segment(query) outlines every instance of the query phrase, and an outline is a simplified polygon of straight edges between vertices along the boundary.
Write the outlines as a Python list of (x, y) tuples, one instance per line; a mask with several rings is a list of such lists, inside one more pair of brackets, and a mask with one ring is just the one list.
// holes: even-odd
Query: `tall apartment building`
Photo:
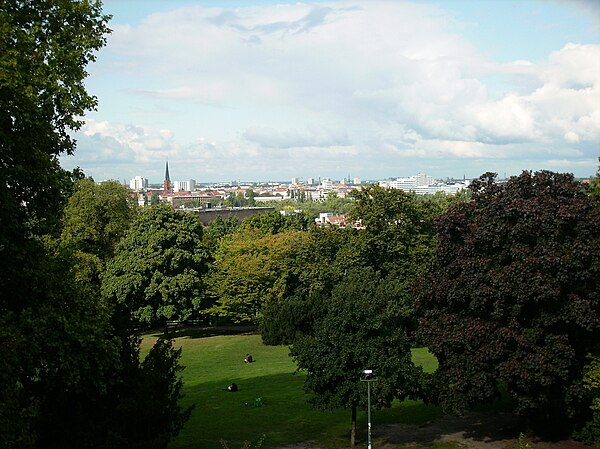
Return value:
[(147, 189), (148, 185), (148, 179), (144, 178), (141, 176), (137, 176), (130, 180), (129, 185), (130, 189), (136, 191)]
[(188, 180), (190, 181), (173, 181), (173, 191), (176, 192), (191, 192), (195, 190), (196, 188), (196, 181), (192, 179)]

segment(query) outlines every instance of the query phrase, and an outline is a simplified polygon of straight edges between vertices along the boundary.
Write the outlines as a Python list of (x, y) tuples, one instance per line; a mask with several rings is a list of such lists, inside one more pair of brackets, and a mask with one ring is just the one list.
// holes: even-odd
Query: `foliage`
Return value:
[(506, 385), (510, 394), (517, 399), (517, 411), (548, 428), (549, 419), (554, 430), (581, 420), (588, 396), (582, 386), (583, 368), (588, 354), (600, 335), (600, 299), (599, 295), (600, 265), (600, 211), (570, 175), (542, 171), (532, 174), (527, 171), (503, 184), (496, 184), (494, 174), (486, 174), (471, 185), (472, 201), (455, 205), (438, 221), (439, 246), (434, 260), (415, 286), (420, 322), (420, 336), (439, 361), (439, 368), (432, 378), (437, 394), (436, 399), (447, 409), (461, 410), (473, 404), (491, 400), (498, 395), (498, 381)]
[(294, 281), (288, 289), (288, 294), (265, 304), (260, 319), (260, 330), (265, 345), (292, 344), (296, 336), (309, 332), (313, 327), (315, 320), (322, 315), (322, 299), (329, 296), (334, 286), (341, 282), (348, 270), (352, 268), (360, 267), (362, 263), (354, 251), (358, 230), (329, 227), (327, 228), (311, 228), (303, 240), (294, 247), (293, 267), (295, 272)]
[(240, 223), (238, 219), (234, 217), (230, 217), (225, 219), (219, 216), (211, 222), (204, 230), (203, 234), (204, 244), (211, 254), (217, 249), (220, 239), (227, 235), (231, 234), (239, 227)]
[(63, 261), (51, 255), (41, 245), (35, 253), (29, 252), (35, 259), (36, 264), (30, 264), (27, 269), (35, 268), (36, 277), (20, 287), (24, 295), (20, 311), (10, 311), (3, 307), (0, 328), (1, 347), (0, 446), (9, 448), (18, 447), (83, 447), (96, 412), (90, 408), (90, 401), (102, 394), (110, 381), (110, 374), (117, 362), (116, 351), (118, 342), (108, 332), (109, 315), (106, 307), (96, 299), (93, 292), (75, 283)]
[(236, 193), (232, 192), (223, 202), (223, 206), (232, 207), (252, 207), (256, 206), (255, 195), (251, 189), (247, 192), (240, 191)]
[(522, 432), (519, 434), (518, 441), (518, 449), (534, 449), (532, 445), (524, 439), (526, 438)]
[(350, 216), (361, 221), (366, 229), (311, 228), (303, 248), (298, 248), (295, 264), (302, 266), (293, 294), (279, 301), (270, 303), (265, 307), (261, 321), (261, 332), (266, 332), (264, 338), (265, 344), (289, 344), (296, 334), (304, 333), (312, 326), (310, 322), (319, 312), (309, 310), (315, 304), (308, 299), (312, 296), (328, 295), (349, 269), (361, 267), (369, 267), (382, 272), (383, 276), (408, 285), (432, 255), (436, 243), (433, 220), (445, 210), (449, 201), (446, 197), (419, 198), (399, 190), (385, 190), (377, 186), (371, 186), (353, 193), (354, 200)]
[(98, 286), (105, 262), (113, 256), (116, 244), (123, 237), (133, 218), (134, 212), (134, 205), (129, 195), (128, 189), (113, 181), (97, 184), (91, 179), (84, 179), (77, 182), (75, 186), (75, 191), (69, 199), (64, 211), (62, 231), (60, 239), (62, 248), (73, 253), (76, 262), (75, 269), (80, 280), (94, 281)]
[[(111, 449), (166, 448), (174, 436), (178, 435), (191, 414), (193, 406), (183, 409), (179, 404), (183, 382), (178, 373), (184, 369), (179, 363), (182, 349), (174, 349), (172, 341), (158, 339), (143, 361), (139, 364), (139, 353), (137, 349), (130, 354), (135, 357), (129, 360), (128, 384), (119, 391), (119, 401), (110, 422), (106, 446)], [(139, 348), (139, 342), (136, 338), (135, 348)]]
[(209, 278), (210, 294), (215, 300), (215, 305), (210, 309), (210, 313), (235, 322), (256, 322), (263, 304), (285, 297), (290, 294), (295, 284), (301, 266), (294, 264), (296, 248), (301, 247), (307, 233), (296, 231), (281, 232), (277, 234), (265, 234), (258, 230), (242, 226), (240, 230), (221, 240)]
[(373, 385), (372, 405), (376, 408), (389, 407), (394, 398), (403, 399), (418, 392), (420, 370), (412, 364), (410, 348), (411, 344), (406, 324), (411, 322), (410, 309), (407, 305), (407, 298), (399, 284), (391, 281), (384, 282), (378, 273), (368, 268), (349, 271), (345, 279), (334, 288), (330, 299), (326, 301), (324, 314), (316, 323), (311, 334), (297, 338), (291, 348), (291, 353), (298, 366), (298, 370), (306, 371), (305, 390), (312, 393), (311, 403), (321, 409), (348, 408), (352, 410), (353, 426), (352, 446), (354, 442), (356, 408), (365, 404), (366, 398), (360, 380), (363, 369), (372, 369), (377, 380)]
[(15, 0), (1, 3), (0, 8), (0, 158), (2, 169), (0, 173), (0, 201), (2, 205), (0, 243), (0, 250), (10, 252), (23, 240), (23, 233), (32, 230), (38, 233), (46, 232), (56, 226), (66, 193), (72, 181), (69, 174), (60, 168), (57, 156), (63, 153), (71, 154), (75, 144), (68, 131), (78, 129), (85, 111), (95, 108), (96, 100), (84, 90), (85, 65), (95, 59), (94, 52), (104, 45), (107, 17), (102, 15), (100, 2), (61, 2), (43, 0), (36, 2)]
[(324, 304), (323, 297), (319, 294), (312, 294), (308, 298), (304, 298), (298, 295), (278, 300), (267, 302), (263, 307), (259, 323), (259, 330), (262, 340), (265, 345), (290, 345), (298, 338), (304, 335), (312, 333), (314, 325), (318, 319), (322, 316)]
[[(588, 192), (590, 195), (598, 200), (600, 200), (600, 165), (597, 171), (595, 178), (592, 179), (588, 188)], [(600, 156), (598, 159), (599, 163), (600, 161)]]
[(309, 225), (309, 219), (303, 214), (296, 214), (282, 215), (280, 212), (274, 211), (263, 214), (256, 214), (249, 217), (244, 220), (241, 225), (244, 228), (250, 228), (258, 230), (265, 234), (277, 234), (277, 233), (289, 230), (306, 230)]
[(358, 248), (361, 258), (365, 264), (382, 273), (383, 277), (390, 276), (403, 280), (407, 283), (417, 275), (427, 261), (432, 257), (436, 242), (433, 220), (442, 210), (436, 201), (417, 200), (416, 196), (397, 189), (384, 189), (377, 185), (373, 185), (360, 190), (355, 190), (351, 193), (355, 201), (349, 216), (351, 220), (359, 220), (364, 228)]
[(0, 2), (0, 273), (0, 361), (1, 367), (0, 398), (0, 446), (9, 448), (43, 446), (44, 424), (53, 418), (44, 414), (44, 408), (53, 403), (58, 415), (66, 405), (54, 393), (74, 394), (81, 398), (90, 391), (102, 387), (104, 367), (109, 364), (111, 342), (106, 339), (101, 325), (104, 321), (101, 306), (89, 302), (78, 286), (74, 285), (57, 258), (50, 254), (42, 241), (42, 235), (58, 233), (61, 211), (75, 179), (80, 176), (79, 169), (70, 174), (59, 167), (58, 155), (72, 152), (75, 144), (68, 133), (81, 125), (78, 118), (95, 106), (95, 100), (84, 90), (85, 66), (104, 43), (107, 17), (102, 15), (99, 2), (13, 1)]
[(124, 235), (133, 217), (133, 205), (127, 188), (122, 186), (117, 181), (109, 181), (98, 184), (89, 178), (77, 182), (74, 194), (70, 197), (64, 212), (61, 240), (68, 247), (82, 252), (94, 254), (106, 260), (112, 258), (116, 244)]
[(320, 213), (327, 212), (335, 214), (345, 214), (349, 212), (353, 203), (353, 199), (349, 197), (339, 197), (336, 192), (329, 192), (325, 199), (319, 201), (315, 201), (308, 199), (301, 201), (298, 199), (288, 199), (280, 201), (275, 201), (265, 202), (263, 205), (273, 207), (278, 211), (285, 210), (301, 210), (309, 217), (311, 221), (319, 216)]
[(584, 369), (584, 375), (583, 380), (584, 388), (590, 392), (592, 396), (592, 401), (590, 407), (592, 411), (591, 419), (580, 429), (573, 436), (587, 443), (600, 447), (600, 356), (589, 354), (589, 363)]
[(207, 257), (202, 242), (203, 228), (198, 219), (191, 214), (175, 210), (167, 205), (147, 207), (137, 216), (125, 236), (116, 247), (114, 258), (108, 262), (102, 285), (103, 294), (111, 303), (121, 305), (136, 321), (144, 323), (164, 323), (168, 320), (185, 320), (198, 310), (204, 293), (203, 276), (207, 270)]
[[(98, 274), (102, 266), (94, 266), (101, 258), (108, 257), (101, 238), (77, 240), (87, 232), (117, 235), (104, 228), (94, 230), (69, 222), (62, 251), (57, 244), (64, 204), (74, 190), (74, 181), (83, 179), (81, 171), (66, 172), (59, 167), (58, 156), (64, 153), (71, 154), (76, 146), (70, 132), (81, 127), (80, 117), (96, 105), (95, 99), (84, 90), (85, 65), (94, 59), (94, 52), (104, 44), (108, 17), (102, 14), (100, 1), (0, 1), (0, 177), (0, 379), (0, 446), (4, 448), (113, 448), (106, 437), (111, 433), (127, 440), (132, 428), (117, 430), (115, 420), (126, 393), (140, 387), (149, 380), (133, 375), (140, 366), (137, 340), (118, 333), (114, 327), (114, 310), (99, 297), (97, 284), (77, 281), (73, 266), (72, 251), (86, 251), (86, 266)], [(163, 422), (178, 418), (166, 399), (156, 394), (157, 402), (144, 410), (150, 417), (160, 412)], [(176, 367), (176, 361), (162, 352), (155, 359), (164, 358), (167, 366)], [(145, 436), (147, 442), (157, 434), (152, 428)], [(174, 393), (181, 385), (169, 379)], [(138, 400), (133, 412), (142, 412)], [(151, 377), (161, 377), (155, 369)], [(165, 409), (172, 415), (165, 418)]]

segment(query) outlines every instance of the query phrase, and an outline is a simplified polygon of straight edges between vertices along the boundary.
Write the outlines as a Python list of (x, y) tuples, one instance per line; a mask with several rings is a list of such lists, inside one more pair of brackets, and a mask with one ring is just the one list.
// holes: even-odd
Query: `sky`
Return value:
[(600, 152), (600, 2), (593, 0), (549, 0), (327, 1), (295, 2), (261, 0), (104, 0), (104, 12), (112, 15), (107, 45), (97, 53), (97, 61), (88, 66), (87, 90), (98, 98), (98, 109), (85, 115), (85, 125), (73, 134), (78, 143), (75, 155), (60, 157), (63, 168), (80, 167), (97, 181), (106, 179), (127, 180), (139, 175), (155, 183), (163, 182), (167, 160), (172, 181), (195, 179), (198, 183), (240, 181), (288, 181), (294, 178), (379, 180), (425, 173), (436, 178), (475, 178), (490, 170), (502, 177), (520, 174), (524, 170), (549, 170), (587, 177), (596, 174)]

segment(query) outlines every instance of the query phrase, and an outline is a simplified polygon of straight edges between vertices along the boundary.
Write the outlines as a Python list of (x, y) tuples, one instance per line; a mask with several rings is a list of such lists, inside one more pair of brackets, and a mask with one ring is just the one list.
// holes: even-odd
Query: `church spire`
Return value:
[(169, 194), (173, 193), (172, 188), (169, 172), (168, 160), (166, 161), (165, 178), (163, 184), (163, 193), (165, 194)]

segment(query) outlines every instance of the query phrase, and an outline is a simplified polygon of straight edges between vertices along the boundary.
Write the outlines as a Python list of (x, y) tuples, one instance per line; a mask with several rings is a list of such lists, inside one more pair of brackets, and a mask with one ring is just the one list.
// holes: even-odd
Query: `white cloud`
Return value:
[(256, 127), (249, 128), (243, 133), (243, 137), (249, 142), (253, 142), (263, 147), (270, 148), (281, 148), (285, 149), (289, 148), (308, 147), (324, 147), (349, 145), (349, 139), (347, 134), (342, 130), (337, 130), (329, 129), (319, 126), (308, 126), (303, 130), (298, 130), (294, 129), (282, 131), (270, 128)]
[[(529, 155), (543, 160), (560, 159), (566, 147), (572, 157), (594, 162), (600, 149), (600, 45), (570, 43), (548, 55), (546, 62), (520, 60), (499, 64), (484, 57), (474, 45), (457, 34), (455, 25), (443, 9), (426, 3), (349, 1), (314, 4), (286, 4), (233, 9), (191, 6), (149, 15), (136, 26), (116, 24), (107, 49), (106, 83), (121, 78), (121, 110), (133, 117), (145, 117), (147, 121), (137, 126), (117, 124), (118, 119), (101, 115), (105, 120), (89, 121), (82, 133), (97, 149), (83, 147), (83, 158), (130, 160), (136, 163), (176, 160), (203, 173), (254, 171), (259, 178), (273, 161), (292, 172), (373, 164), (374, 169), (398, 167), (397, 158), (427, 165), (429, 159), (449, 158), (459, 160), (504, 160)], [(314, 176), (331, 174), (309, 172)]]

